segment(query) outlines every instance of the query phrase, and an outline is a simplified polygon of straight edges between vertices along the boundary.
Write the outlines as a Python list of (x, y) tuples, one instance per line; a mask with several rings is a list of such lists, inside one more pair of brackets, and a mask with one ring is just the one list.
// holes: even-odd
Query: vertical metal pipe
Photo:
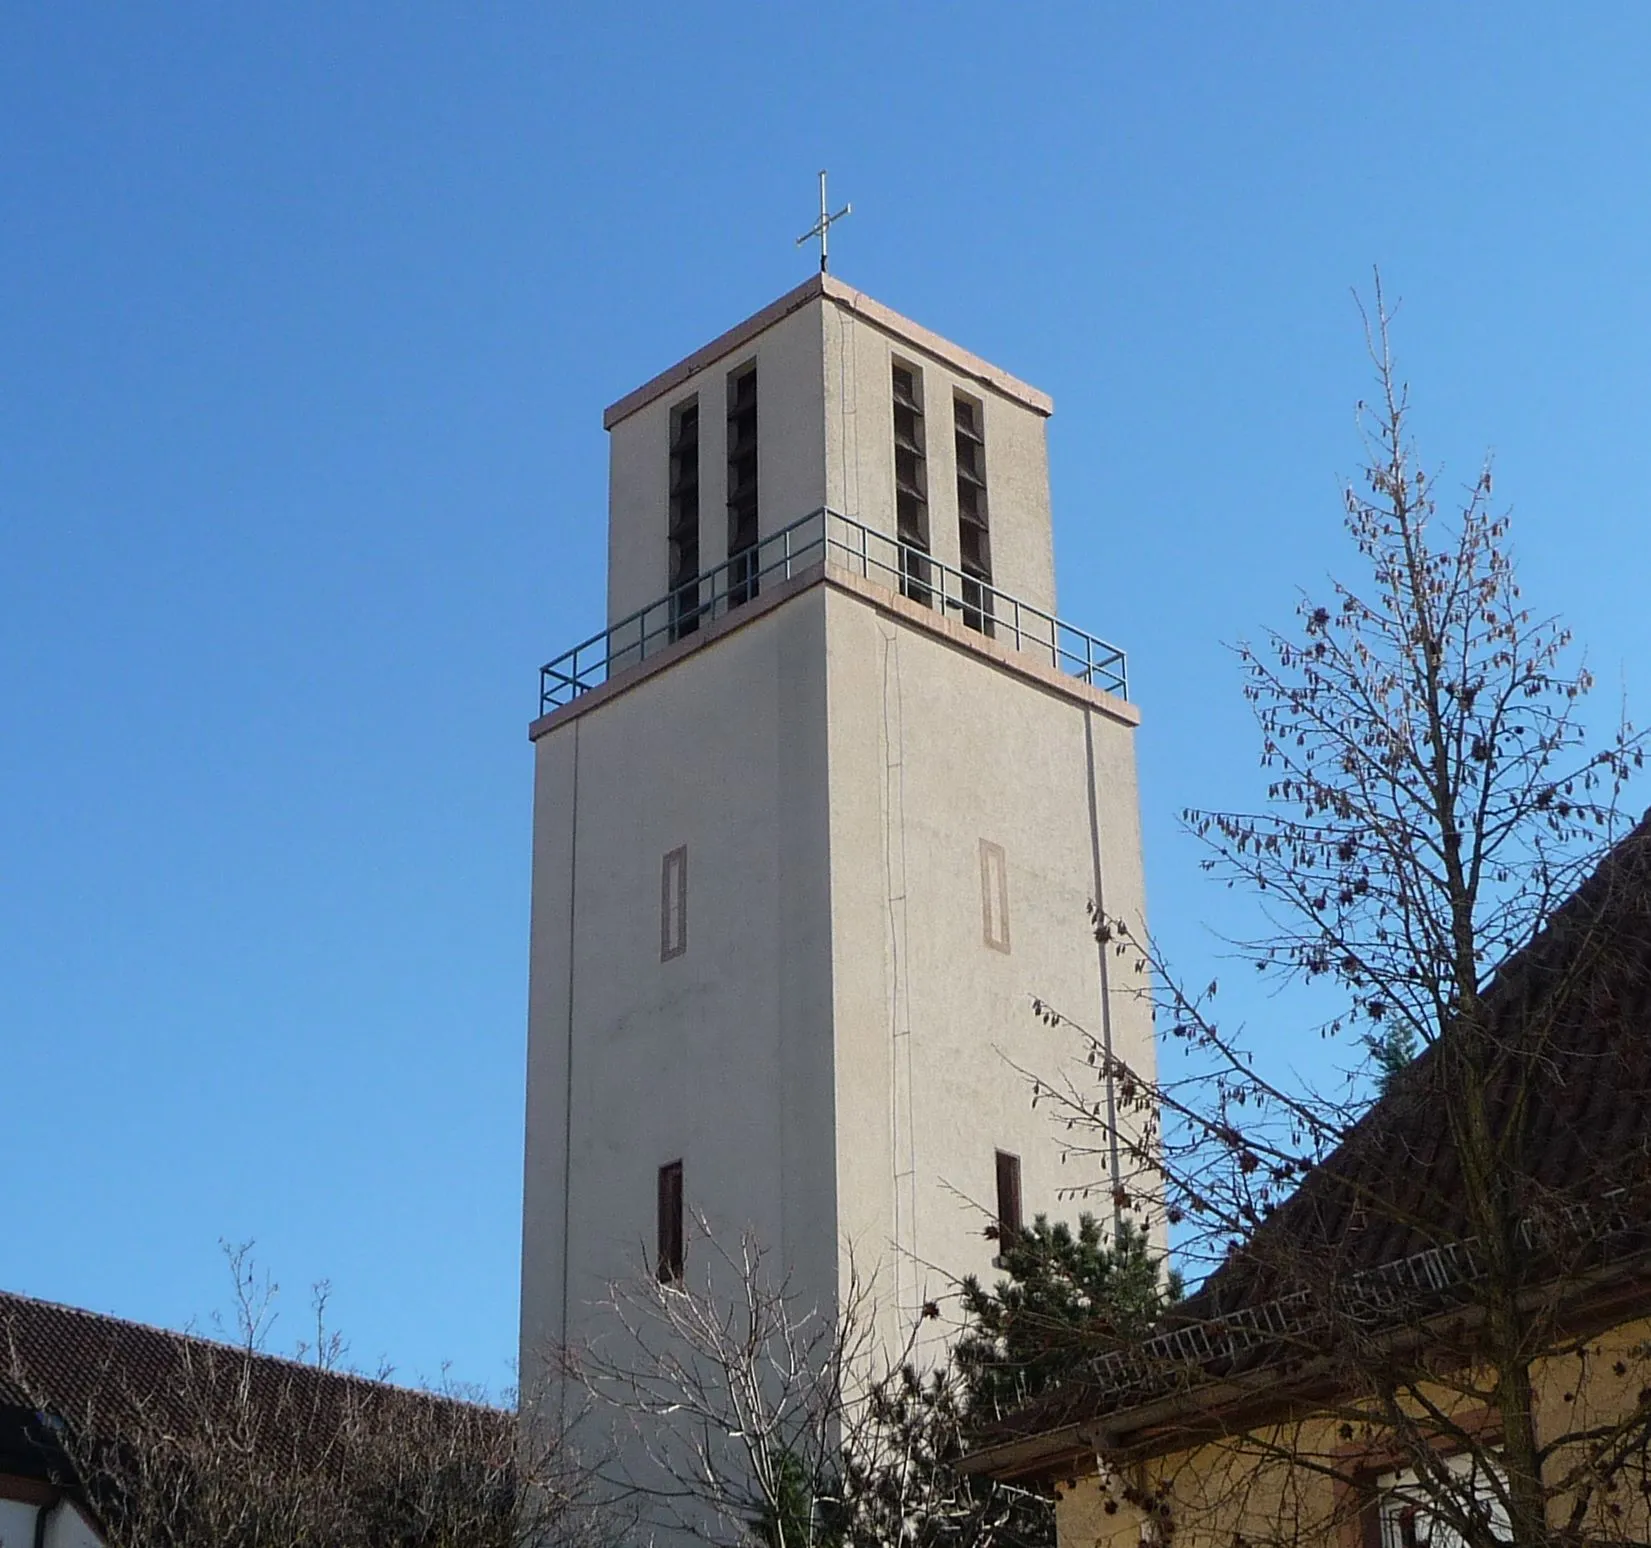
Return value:
[[(1122, 1191), (1121, 1162), (1118, 1140), (1108, 955), (1107, 945), (1097, 940), (1100, 987), (1102, 1044), (1106, 1061), (1105, 1090), (1109, 1169), (1112, 1186), (1114, 1241), (1122, 1239), (1123, 1223), (1120, 1200)], [(1104, 887), (1102, 847), (1098, 806), (1092, 710), (1086, 704), (1083, 709), (1084, 721), (1088, 810), (1091, 836), (1093, 876), (1097, 914), (1104, 920)]]

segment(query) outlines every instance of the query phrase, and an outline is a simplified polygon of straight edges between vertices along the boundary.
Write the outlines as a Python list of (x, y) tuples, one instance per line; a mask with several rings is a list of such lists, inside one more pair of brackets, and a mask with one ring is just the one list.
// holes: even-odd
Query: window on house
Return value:
[(1006, 859), (1004, 849), (998, 844), (982, 839), (979, 848), (980, 859), (983, 942), (989, 948), (1006, 953), (1010, 952)]
[(1021, 1163), (1018, 1155), (998, 1150), (996, 1154), (997, 1234), (1000, 1250), (1008, 1247), (1022, 1231)]
[(728, 466), (728, 606), (737, 606), (758, 594), (758, 432), (757, 373), (754, 364), (728, 376), (727, 444)]
[(659, 1281), (669, 1284), (680, 1283), (684, 1276), (685, 1249), (684, 1234), (683, 1161), (677, 1160), (660, 1167), (658, 1173), (657, 1204), (658, 1221), (656, 1271)]
[(921, 372), (896, 360), (892, 368), (896, 517), (902, 594), (926, 606), (931, 605), (930, 539)]
[(993, 631), (992, 569), (988, 524), (983, 405), (961, 395), (954, 396), (954, 421), (962, 587), (962, 615), (965, 626), (990, 635)]
[(699, 415), (697, 397), (675, 407), (670, 417), (669, 515), (668, 519), (670, 636), (674, 639), (696, 631), (700, 622), (699, 571), (700, 514), (699, 497)]
[(685, 954), (687, 943), (686, 907), (687, 903), (687, 848), (683, 846), (672, 850), (663, 856), (661, 882), (661, 962)]
[(1467, 1540), (1450, 1520), (1450, 1505), (1458, 1512), (1475, 1511), (1496, 1541), (1512, 1542), (1512, 1534), (1499, 1491), (1499, 1482), (1486, 1458), (1466, 1452), (1442, 1462), (1448, 1478), (1424, 1477), (1415, 1468), (1392, 1472), (1376, 1480), (1375, 1489), (1381, 1548), (1462, 1548)]

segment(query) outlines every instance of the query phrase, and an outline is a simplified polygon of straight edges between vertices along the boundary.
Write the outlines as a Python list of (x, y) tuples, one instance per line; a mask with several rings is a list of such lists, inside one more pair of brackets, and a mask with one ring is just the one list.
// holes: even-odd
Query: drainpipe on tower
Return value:
[[(1117, 1131), (1117, 1114), (1107, 945), (1097, 937), (1102, 1042), (1105, 1061), (1106, 1117), (1114, 1242), (1120, 1242), (1123, 1236), (1121, 1159)], [(1105, 900), (1101, 836), (1096, 784), (1096, 765), (1092, 710), (1085, 706), (1084, 718), (1088, 808), (1091, 836), (1094, 892), (1098, 927), (1105, 920)]]

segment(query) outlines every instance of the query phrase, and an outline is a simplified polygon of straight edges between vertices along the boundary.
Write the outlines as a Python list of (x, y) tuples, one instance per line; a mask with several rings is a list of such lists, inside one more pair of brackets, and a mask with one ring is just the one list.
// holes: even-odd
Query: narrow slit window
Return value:
[(1007, 874), (1005, 852), (999, 844), (982, 839), (979, 845), (981, 884), (983, 941), (987, 947), (1005, 953), (1010, 951)]
[(921, 372), (896, 360), (892, 367), (893, 427), (896, 513), (901, 594), (925, 606), (932, 604), (926, 451)]
[(960, 395), (954, 396), (954, 423), (962, 596), (962, 618), (965, 626), (989, 635), (993, 633), (993, 591), (987, 496), (983, 404)]
[(667, 961), (685, 953), (687, 945), (687, 848), (683, 845), (667, 853), (663, 858), (661, 880), (661, 961)]
[(1000, 1250), (1009, 1247), (1021, 1233), (1023, 1225), (1021, 1183), (1021, 1163), (1018, 1155), (998, 1150), (996, 1154), (997, 1234)]
[(659, 1167), (658, 1175), (657, 1204), (658, 1219), (656, 1273), (661, 1283), (674, 1284), (683, 1281), (685, 1260), (683, 1174), (683, 1163), (680, 1159)]
[(754, 365), (729, 375), (727, 421), (728, 606), (737, 606), (756, 596), (758, 588), (759, 503), (758, 486), (758, 426), (757, 371)]
[(697, 396), (672, 409), (670, 428), (669, 511), (668, 534), (668, 588), (670, 599), (670, 634), (673, 639), (696, 631), (701, 618), (700, 591), (699, 411)]

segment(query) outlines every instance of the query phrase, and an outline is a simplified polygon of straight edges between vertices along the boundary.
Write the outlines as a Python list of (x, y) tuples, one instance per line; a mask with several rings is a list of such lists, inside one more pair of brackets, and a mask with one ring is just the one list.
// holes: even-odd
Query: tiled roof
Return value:
[[(51, 1471), (62, 1458), (50, 1456), (51, 1426), (39, 1423), (38, 1414), (73, 1425), (91, 1414), (106, 1424), (141, 1406), (150, 1415), (183, 1414), (183, 1408), (212, 1402), (216, 1393), (227, 1407), (244, 1381), (248, 1395), (247, 1410), (290, 1432), (304, 1425), (325, 1432), (330, 1415), (407, 1404), (438, 1417), (445, 1413), (455, 1420), (495, 1419), (504, 1435), (512, 1421), (508, 1414), (451, 1398), (242, 1349), (228, 1344), (0, 1291), (0, 1449), (11, 1471)], [(39, 1467), (26, 1469), (18, 1463), (36, 1454)]]
[[(1484, 993), (1495, 1042), (1486, 1092), (1489, 1124), (1503, 1148), (1503, 1169), (1516, 1191), (1514, 1211), (1537, 1226), (1578, 1209), (1651, 1221), (1651, 820), (1649, 816), (1612, 850), (1528, 947), (1511, 959)], [(1366, 1273), (1466, 1239), (1461, 1173), (1444, 1105), (1458, 1087), (1448, 1039), (1430, 1049), (1399, 1075), (1342, 1144), (1183, 1309), (1191, 1316), (1223, 1315), (1290, 1290), (1293, 1265), (1300, 1262), (1315, 1278)]]
[[(1385, 1303), (1413, 1316), (1432, 1293), (1443, 1303), (1476, 1273), (1476, 1246), (1464, 1213), (1460, 1170), (1444, 1105), (1453, 1089), (1447, 1038), (1402, 1072), (1335, 1150), (1145, 1346), (1103, 1355), (1069, 1384), (983, 1435), (985, 1452), (1105, 1417), (1110, 1425), (1144, 1402), (1297, 1355), (1328, 1325), (1327, 1303), (1378, 1319)], [(1491, 1129), (1503, 1145), (1521, 1237), (1535, 1274), (1643, 1263), (1651, 1244), (1651, 820), (1650, 815), (1611, 851), (1532, 943), (1508, 962), (1484, 994), (1500, 1050), (1486, 1088)]]

